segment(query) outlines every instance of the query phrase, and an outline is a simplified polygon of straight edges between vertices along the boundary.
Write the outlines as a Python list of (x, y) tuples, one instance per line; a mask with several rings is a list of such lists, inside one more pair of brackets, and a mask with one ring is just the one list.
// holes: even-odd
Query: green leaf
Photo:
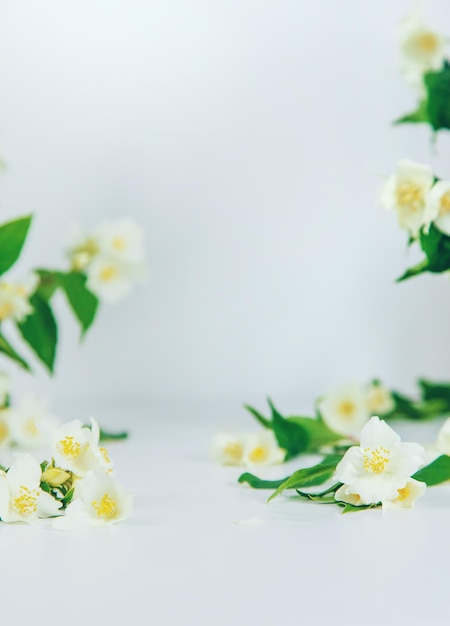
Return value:
[(41, 482), (40, 485), (41, 489), (47, 493), (51, 494), (51, 489), (50, 485), (46, 482)]
[(35, 273), (39, 274), (40, 282), (39, 286), (37, 290), (39, 294), (42, 298), (48, 302), (52, 297), (54, 293), (59, 286), (59, 272), (55, 271), (47, 270), (43, 269), (35, 270)]
[(246, 472), (239, 477), (238, 482), (241, 483), (247, 483), (251, 487), (255, 489), (276, 489), (285, 482), (288, 478), (277, 480), (265, 480), (261, 479), (250, 473)]
[(33, 216), (29, 215), (9, 222), (0, 226), (0, 275), (6, 272), (16, 261), (20, 255), (23, 246), (26, 239), (31, 222)]
[(408, 279), (429, 271), (429, 267), (428, 260), (426, 259), (416, 265), (406, 270), (403, 275), (396, 279), (396, 282), (401, 282)]
[(312, 452), (316, 451), (323, 446), (328, 445), (343, 439), (343, 436), (338, 434), (331, 430), (321, 418), (298, 417), (293, 416), (286, 419), (302, 427), (308, 436), (308, 445), (307, 450)]
[(71, 501), (73, 497), (74, 493), (74, 488), (71, 488), (64, 497), (61, 501), (63, 507), (66, 507)]
[(277, 410), (269, 398), (268, 402), (272, 412), (272, 427), (277, 440), (280, 447), (286, 450), (286, 460), (290, 459), (307, 450), (309, 442), (309, 437), (307, 432), (303, 426), (295, 423), (284, 418)]
[(450, 457), (446, 455), (442, 455), (436, 459), (431, 463), (418, 471), (411, 477), (419, 481), (424, 482), (429, 486), (437, 485), (450, 479)]
[(61, 273), (59, 275), (60, 283), (65, 293), (69, 303), (82, 328), (82, 337), (94, 321), (98, 305), (98, 299), (86, 286), (86, 276), (78, 272), (70, 272), (65, 274)]
[(337, 463), (321, 463), (312, 467), (301, 469), (293, 473), (288, 479), (283, 482), (269, 498), (269, 502), (287, 489), (294, 489), (314, 486), (322, 484), (327, 480), (333, 476)]
[[(343, 485), (340, 482), (336, 483), (327, 489), (319, 493), (314, 493), (304, 492), (296, 488), (297, 493), (301, 496), (308, 499), (313, 501), (317, 501), (323, 503), (331, 503), (335, 502), (334, 493)], [(330, 494), (333, 494), (331, 497)]]
[(426, 99), (423, 99), (419, 104), (418, 108), (413, 112), (405, 115), (398, 119), (393, 122), (396, 125), (407, 123), (429, 123), (428, 110), (428, 103)]
[(31, 369), (27, 362), (19, 355), (6, 339), (3, 335), (0, 334), (0, 352), (7, 356), (14, 361), (19, 365), (26, 371), (31, 372)]
[(428, 260), (428, 271), (436, 273), (440, 273), (449, 269), (450, 269), (450, 237), (441, 232), (432, 224), (427, 233), (422, 231), (419, 237), (420, 245)]
[(244, 407), (247, 411), (251, 413), (262, 426), (269, 429), (272, 429), (272, 421), (265, 417), (255, 409), (249, 405), (244, 405)]
[(347, 503), (340, 502), (336, 502), (339, 506), (343, 506), (343, 510), (342, 512), (343, 514), (351, 512), (357, 512), (365, 510), (372, 508), (377, 508), (381, 505), (380, 504), (376, 504), (362, 505), (357, 506)]
[(100, 429), (100, 442), (111, 441), (124, 440), (128, 438), (129, 434), (127, 431), (122, 431), (113, 433)]
[(442, 69), (434, 72), (428, 72), (424, 77), (424, 81), (428, 96), (427, 110), (429, 122), (433, 129), (436, 131), (443, 129), (450, 129), (450, 66), (446, 60)]
[(421, 378), (418, 382), (422, 392), (422, 398), (425, 400), (444, 400), (450, 404), (450, 383), (435, 383)]
[(54, 363), (56, 352), (57, 338), (57, 325), (52, 311), (48, 303), (36, 292), (30, 299), (30, 303), (33, 308), (33, 312), (21, 322), (16, 324), (24, 339), (29, 345), (41, 361), (48, 369), (52, 374), (54, 369)]

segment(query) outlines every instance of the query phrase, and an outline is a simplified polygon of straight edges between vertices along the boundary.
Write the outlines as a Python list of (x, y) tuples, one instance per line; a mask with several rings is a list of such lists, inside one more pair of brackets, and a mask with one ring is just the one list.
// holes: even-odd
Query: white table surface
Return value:
[[(21, 525), (0, 525), (2, 624), (97, 624), (221, 626), (225, 625), (274, 626), (342, 624), (449, 624), (450, 486), (430, 488), (412, 511), (372, 511), (343, 515), (334, 507), (304, 502), (292, 497), (282, 497), (267, 506), (266, 499), (270, 492), (254, 490), (235, 483), (241, 469), (213, 467), (206, 454), (212, 436), (225, 423), (223, 410), (212, 404), (208, 407), (159, 407), (108, 411), (103, 408), (95, 413), (105, 427), (130, 427), (133, 435), (129, 441), (108, 446), (116, 464), (118, 478), (135, 493), (134, 514), (127, 522), (108, 529), (87, 529), (69, 533)], [(300, 461), (259, 472), (271, 478), (284, 476), (300, 466)], [(251, 430), (252, 421), (236, 409), (231, 423)], [(235, 523), (260, 515), (265, 523), (254, 527)], [(409, 431), (420, 435), (423, 431), (413, 427)], [(427, 428), (431, 434), (436, 425)]]

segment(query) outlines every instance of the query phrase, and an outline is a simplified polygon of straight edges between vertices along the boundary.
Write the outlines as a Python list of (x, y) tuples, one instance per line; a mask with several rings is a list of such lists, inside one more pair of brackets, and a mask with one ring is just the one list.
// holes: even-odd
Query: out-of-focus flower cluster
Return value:
[(279, 447), (273, 432), (269, 431), (262, 431), (264, 432), (252, 434), (241, 434), (221, 433), (216, 436), (213, 442), (212, 450), (212, 454), (215, 461), (223, 465), (245, 466), (252, 467), (282, 463), (285, 459), (286, 451)]
[(78, 226), (73, 225), (71, 229), (68, 255), (72, 269), (87, 274), (87, 288), (100, 299), (112, 303), (118, 301), (128, 294), (134, 281), (144, 279), (146, 272), (145, 257), (143, 245), (143, 230), (132, 220), (128, 218), (103, 221), (89, 233)]

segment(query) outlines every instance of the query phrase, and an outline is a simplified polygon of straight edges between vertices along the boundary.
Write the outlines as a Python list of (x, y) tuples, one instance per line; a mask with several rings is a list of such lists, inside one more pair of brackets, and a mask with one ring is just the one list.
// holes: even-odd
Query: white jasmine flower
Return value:
[(9, 417), (12, 437), (15, 443), (24, 448), (34, 448), (43, 447), (50, 444), (54, 432), (58, 425), (58, 420), (49, 414), (48, 407), (48, 402), (46, 398), (31, 395), (27, 395), (23, 399), (20, 405), (9, 410)]
[(84, 271), (92, 261), (99, 251), (99, 243), (94, 236), (89, 235), (86, 231), (76, 224), (71, 224), (69, 228), (68, 238), (69, 242), (68, 256), (73, 270)]
[(76, 481), (74, 494), (72, 502), (67, 507), (65, 515), (54, 522), (55, 527), (62, 530), (71, 530), (86, 525), (102, 526), (109, 525), (125, 520), (130, 516), (132, 508), (132, 499), (131, 494), (111, 477), (99, 471), (92, 471), (87, 473), (85, 477)]
[(362, 499), (359, 494), (353, 492), (352, 488), (347, 485), (342, 485), (335, 493), (335, 500), (350, 504), (354, 506), (359, 506), (363, 505)]
[(18, 322), (22, 321), (34, 311), (28, 300), (36, 289), (39, 282), (39, 278), (36, 274), (31, 274), (20, 283), (15, 283), (0, 281), (0, 321), (7, 319), (13, 319)]
[(0, 475), (0, 517), (3, 522), (26, 522), (33, 523), (39, 518), (53, 517), (60, 514), (59, 508), (60, 504), (49, 494), (43, 491), (40, 487), (41, 469), (38, 461), (27, 453), (15, 454), (15, 459), (8, 472)]
[[(74, 420), (59, 427), (55, 432), (53, 436), (52, 455), (57, 465), (62, 467), (72, 472), (77, 476), (83, 476), (89, 471), (97, 468), (97, 458), (94, 451), (98, 444), (98, 429), (92, 430), (84, 425), (78, 420)], [(91, 418), (93, 425), (95, 421)]]
[(391, 412), (395, 407), (395, 403), (391, 393), (386, 387), (378, 383), (376, 384), (371, 384), (367, 391), (367, 402), (370, 415), (385, 415)]
[(100, 437), (100, 429), (98, 423), (95, 419), (91, 418), (91, 440), (90, 445), (95, 461), (96, 467), (92, 469), (98, 469), (110, 475), (115, 475), (114, 466), (108, 451), (105, 447), (99, 445)]
[(143, 277), (144, 271), (143, 265), (125, 263), (112, 256), (100, 255), (95, 258), (87, 269), (87, 287), (91, 291), (101, 300), (111, 303), (117, 302), (125, 297), (129, 292), (134, 281)]
[(336, 469), (336, 479), (347, 487), (347, 493), (359, 495), (362, 504), (374, 504), (390, 500), (396, 500), (399, 495), (399, 490), (405, 488), (411, 477), (424, 463), (425, 449), (417, 443), (402, 443), (398, 434), (376, 416), (373, 416), (361, 431), (361, 441), (360, 446), (353, 446), (345, 454)]
[(286, 451), (280, 448), (272, 431), (267, 430), (257, 434), (248, 436), (245, 443), (242, 460), (243, 464), (249, 467), (261, 465), (271, 465), (281, 463), (285, 460)]
[(215, 461), (223, 465), (242, 465), (244, 451), (245, 441), (244, 437), (225, 433), (219, 433), (214, 439), (212, 449), (212, 455)]
[(427, 205), (428, 193), (433, 185), (434, 177), (432, 170), (429, 166), (420, 164), (405, 159), (398, 162), (395, 174), (387, 178), (381, 189), (380, 200), (384, 207), (396, 211), (400, 227), (409, 231), (416, 238), (422, 226), (426, 225), (436, 217)]
[(397, 489), (397, 497), (392, 500), (385, 500), (381, 503), (384, 509), (407, 508), (413, 508), (416, 500), (422, 496), (426, 489), (426, 483), (418, 481), (414, 479), (410, 479), (403, 488)]
[(438, 433), (436, 444), (435, 446), (437, 451), (442, 454), (449, 455), (450, 457), (450, 417), (444, 423), (440, 429)]
[(0, 448), (8, 446), (11, 442), (12, 438), (10, 423), (10, 408), (0, 408)]
[(127, 217), (113, 221), (109, 220), (99, 224), (94, 233), (101, 254), (128, 263), (138, 263), (142, 262), (144, 258), (143, 241), (144, 233), (142, 228), (135, 222)]
[(400, 56), (400, 65), (407, 81), (416, 86), (421, 86), (423, 74), (432, 70), (437, 70), (441, 68), (443, 64), (445, 56), (445, 52), (446, 38), (439, 33), (430, 29), (425, 22), (420, 7), (416, 7), (416, 9), (404, 20), (400, 24), (397, 32)]
[(335, 432), (350, 437), (355, 437), (359, 435), (361, 429), (370, 417), (367, 402), (366, 393), (362, 386), (352, 383), (344, 386), (331, 392), (319, 400), (318, 407), (319, 411), (326, 424)]
[(430, 222), (434, 221), (435, 226), (442, 232), (450, 236), (450, 181), (437, 181), (428, 193), (427, 200), (427, 211), (429, 215), (428, 221)]

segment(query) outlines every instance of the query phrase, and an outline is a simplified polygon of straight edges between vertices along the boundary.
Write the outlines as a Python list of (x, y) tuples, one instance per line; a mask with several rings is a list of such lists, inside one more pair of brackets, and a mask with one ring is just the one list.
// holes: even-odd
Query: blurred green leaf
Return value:
[(87, 289), (86, 284), (86, 276), (78, 272), (70, 272), (65, 274), (61, 273), (59, 275), (60, 283), (66, 295), (68, 301), (82, 328), (82, 337), (94, 321), (98, 305), (98, 299), (92, 292)]
[(31, 369), (27, 362), (20, 356), (10, 344), (4, 336), (0, 334), (0, 352), (7, 356), (19, 365), (26, 371), (31, 372)]
[(48, 369), (52, 374), (54, 369), (54, 362), (56, 353), (57, 339), (58, 338), (56, 321), (49, 305), (37, 292), (30, 299), (30, 303), (33, 308), (33, 312), (21, 322), (16, 324), (23, 338), (32, 349), (40, 360)]
[(33, 216), (29, 215), (24, 217), (11, 221), (0, 226), (0, 275), (4, 273), (13, 266), (20, 255), (23, 246), (26, 239), (31, 222)]

